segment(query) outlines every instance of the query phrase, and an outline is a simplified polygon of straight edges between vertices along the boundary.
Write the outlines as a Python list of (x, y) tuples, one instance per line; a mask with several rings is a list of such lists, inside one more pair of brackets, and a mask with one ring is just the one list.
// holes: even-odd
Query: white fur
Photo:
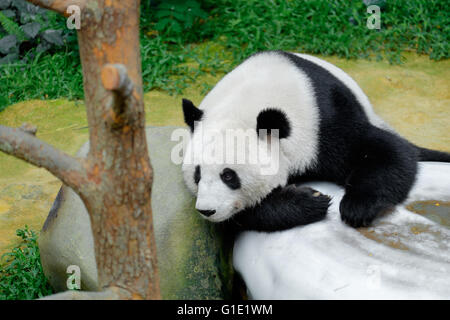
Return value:
[[(197, 195), (196, 209), (201, 210), (213, 210), (217, 212), (206, 219), (215, 222), (227, 220), (235, 213), (247, 207), (254, 205), (277, 186), (286, 184), (288, 176), (288, 168), (286, 167), (289, 162), (283, 154), (269, 154), (268, 161), (242, 164), (236, 163), (212, 163), (203, 158), (211, 151), (216, 152), (223, 147), (224, 153), (228, 155), (234, 151), (229, 144), (221, 145), (215, 141), (214, 137), (225, 135), (225, 130), (203, 130), (202, 127), (197, 127), (191, 140), (187, 147), (184, 162), (182, 167), (186, 183), (192, 192)], [(241, 184), (241, 188), (232, 191), (220, 178), (220, 173), (226, 168), (232, 169), (238, 174)], [(256, 136), (256, 129), (248, 130), (250, 140), (258, 141), (258, 154), (269, 147), (266, 145), (275, 143), (262, 141)], [(263, 167), (273, 166), (276, 161), (278, 169), (275, 175), (261, 174)], [(200, 165), (201, 177), (198, 187), (194, 181), (195, 165)], [(192, 155), (192, 161), (188, 161), (187, 155)], [(244, 149), (247, 155), (249, 150)]]
[(292, 132), (290, 138), (282, 140), (281, 147), (287, 158), (292, 160), (289, 170), (303, 171), (311, 165), (315, 159), (317, 153), (318, 143), (319, 115), (310, 80), (305, 74), (284, 57), (274, 52), (270, 52), (257, 55), (247, 60), (223, 78), (204, 99), (199, 107), (205, 111), (203, 123), (207, 130), (211, 127), (219, 130), (229, 128), (256, 129), (256, 119), (262, 109), (273, 107), (283, 110), (291, 121)]
[[(256, 204), (275, 188), (279, 186), (285, 186), (289, 175), (293, 173), (301, 173), (315, 164), (318, 151), (319, 112), (310, 78), (287, 58), (275, 52), (265, 52), (251, 57), (225, 76), (204, 99), (199, 107), (204, 112), (201, 122), (202, 130), (195, 129), (187, 148), (187, 154), (194, 154), (193, 163), (184, 162), (183, 167), (184, 177), (189, 188), (197, 197), (196, 208), (200, 210), (216, 210), (216, 214), (209, 217), (210, 221), (224, 221), (240, 210)], [(238, 164), (234, 165), (220, 164), (206, 164), (202, 161), (203, 151), (197, 151), (204, 147), (227, 153), (231, 152), (228, 146), (217, 145), (213, 138), (215, 134), (224, 136), (229, 129), (250, 129), (256, 139), (257, 116), (264, 108), (276, 108), (281, 110), (287, 115), (291, 128), (290, 136), (279, 141), (280, 148), (277, 174), (261, 175), (261, 164)], [(297, 54), (301, 57), (318, 64), (328, 70), (352, 90), (373, 124), (383, 128), (387, 126), (373, 111), (368, 99), (353, 79), (338, 68), (326, 62), (312, 56)], [(241, 189), (231, 190), (220, 180), (220, 174), (226, 166), (236, 171), (241, 180)], [(195, 165), (201, 165), (201, 179), (198, 187), (194, 182)], [(276, 159), (271, 158), (271, 163)]]

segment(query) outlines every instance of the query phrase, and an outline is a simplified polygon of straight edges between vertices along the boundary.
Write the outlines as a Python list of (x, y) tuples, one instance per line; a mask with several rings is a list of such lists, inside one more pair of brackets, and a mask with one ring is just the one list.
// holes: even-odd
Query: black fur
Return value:
[(291, 127), (288, 119), (286, 114), (281, 110), (272, 108), (268, 108), (263, 110), (258, 114), (257, 119), (257, 127), (256, 129), (259, 136), (260, 129), (266, 129), (269, 136), (271, 133), (271, 129), (275, 129), (279, 130), (279, 137), (280, 139), (289, 137), (291, 131)]
[(322, 220), (326, 215), (330, 202), (330, 198), (308, 187), (300, 187), (293, 185), (289, 185), (275, 189), (259, 204), (251, 208), (248, 208), (236, 214), (231, 220), (227, 222), (236, 231), (248, 230), (265, 231), (279, 231), (289, 229), (297, 226), (304, 225)]
[(300, 175), (291, 175), (290, 183), (314, 179), (330, 181), (341, 185), (345, 187), (346, 192), (340, 204), (340, 211), (342, 220), (353, 227), (367, 226), (381, 213), (389, 210), (405, 200), (414, 182), (417, 170), (417, 162), (420, 158), (417, 148), (400, 136), (378, 128), (371, 124), (353, 93), (340, 81), (325, 69), (309, 61), (292, 54), (281, 52), (285, 56), (310, 77), (315, 92), (320, 115), (319, 150), (316, 165)]
[(415, 147), (418, 149), (419, 153), (420, 161), (433, 161), (446, 162), (450, 162), (450, 154), (445, 152), (437, 151), (424, 148), (420, 147)]
[(354, 227), (367, 226), (375, 219), (378, 214), (389, 210), (406, 199), (416, 177), (418, 154), (417, 149), (400, 137), (377, 128), (372, 127), (362, 139), (362, 145), (355, 150), (356, 161), (352, 166), (352, 171), (344, 182), (346, 192), (340, 204), (341, 217), (343, 221)]
[(229, 168), (225, 168), (221, 174), (220, 175), (221, 180), (227, 185), (230, 189), (235, 190), (239, 189), (241, 186), (240, 178), (239, 177), (235, 171)]
[(195, 168), (194, 177), (194, 181), (198, 186), (198, 184), (201, 179), (201, 170), (199, 165), (198, 164)]
[(195, 107), (195, 106), (190, 100), (186, 99), (182, 99), (182, 105), (185, 123), (190, 127), (191, 132), (194, 132), (194, 127), (195, 121), (201, 121), (203, 115), (203, 111)]

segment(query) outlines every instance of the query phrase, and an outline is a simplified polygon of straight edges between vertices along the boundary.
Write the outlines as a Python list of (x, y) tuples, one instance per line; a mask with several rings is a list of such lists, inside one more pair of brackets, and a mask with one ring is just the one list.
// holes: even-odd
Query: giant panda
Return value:
[[(312, 180), (328, 181), (345, 187), (345, 194), (340, 203), (340, 216), (345, 223), (353, 227), (369, 226), (376, 217), (388, 211), (405, 200), (415, 180), (418, 161), (441, 161), (450, 162), (450, 154), (418, 147), (404, 139), (375, 114), (367, 96), (352, 78), (336, 66), (310, 55), (276, 51), (268, 51), (254, 54), (221, 79), (202, 101), (198, 108), (189, 99), (183, 99), (182, 106), (185, 121), (191, 131), (182, 166), (183, 175), (187, 186), (197, 198), (196, 208), (204, 218), (213, 222), (228, 222), (244, 230), (277, 231), (317, 221), (325, 217), (330, 201), (328, 196), (309, 188), (298, 186), (301, 182)], [(280, 151), (274, 157), (266, 152), (265, 164), (273, 165), (276, 160), (276, 173), (262, 174), (261, 163), (246, 163), (205, 161), (205, 152), (219, 153), (242, 152), (248, 155), (263, 147)], [(242, 130), (261, 144), (256, 150), (246, 146), (240, 151), (220, 143), (214, 137), (226, 134), (230, 130)]]

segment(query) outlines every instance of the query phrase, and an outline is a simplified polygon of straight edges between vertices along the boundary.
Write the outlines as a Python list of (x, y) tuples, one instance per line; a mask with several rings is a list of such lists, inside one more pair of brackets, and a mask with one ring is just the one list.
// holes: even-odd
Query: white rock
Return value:
[(425, 162), (420, 164), (419, 176), (405, 204), (400, 206), (393, 212), (377, 220), (373, 227), (357, 230), (347, 226), (340, 220), (338, 207), (344, 192), (342, 188), (329, 183), (308, 183), (307, 185), (333, 197), (333, 201), (326, 219), (320, 222), (277, 233), (248, 232), (242, 233), (235, 242), (233, 262), (236, 269), (242, 276), (247, 286), (249, 297), (256, 299), (450, 299), (450, 230), (444, 226), (407, 210), (404, 205), (417, 200), (450, 200), (450, 164)]

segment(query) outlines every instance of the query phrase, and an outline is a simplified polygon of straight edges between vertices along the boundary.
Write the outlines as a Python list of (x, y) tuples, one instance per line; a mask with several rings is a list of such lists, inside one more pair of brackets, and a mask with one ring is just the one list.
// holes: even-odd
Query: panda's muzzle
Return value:
[(211, 216), (212, 215), (217, 211), (215, 210), (198, 210), (201, 214), (207, 217)]

